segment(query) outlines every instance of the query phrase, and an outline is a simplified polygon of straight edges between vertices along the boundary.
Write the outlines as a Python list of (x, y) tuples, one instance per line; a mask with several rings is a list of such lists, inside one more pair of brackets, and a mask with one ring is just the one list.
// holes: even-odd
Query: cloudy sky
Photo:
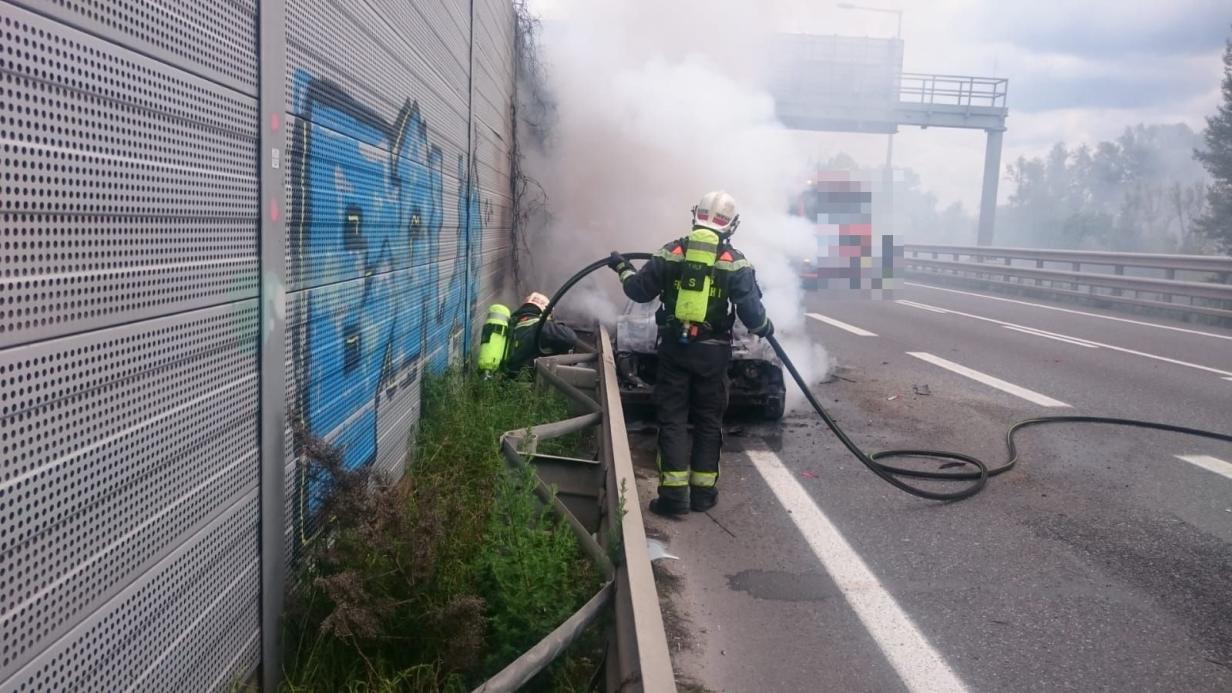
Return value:
[[(1010, 114), (1002, 165), (1021, 155), (1041, 155), (1058, 140), (1073, 143), (1112, 139), (1131, 124), (1184, 122), (1198, 130), (1218, 103), (1224, 42), (1232, 31), (1232, 0), (919, 0), (871, 0), (858, 4), (903, 10), (902, 33), (905, 44), (904, 71), (1008, 77)], [(972, 210), (977, 207), (985, 136), (979, 131), (904, 128), (895, 140), (895, 164), (914, 168), (945, 203), (956, 199)], [(836, 3), (795, 0), (762, 3), (779, 31), (878, 37), (893, 37), (897, 22), (892, 14), (838, 8)], [(821, 158), (841, 149), (869, 164), (884, 159), (885, 136), (844, 134), (800, 135), (801, 146), (815, 148)], [(534, 0), (531, 7), (550, 20), (564, 0)], [(1003, 179), (1001, 198), (1008, 192)]]

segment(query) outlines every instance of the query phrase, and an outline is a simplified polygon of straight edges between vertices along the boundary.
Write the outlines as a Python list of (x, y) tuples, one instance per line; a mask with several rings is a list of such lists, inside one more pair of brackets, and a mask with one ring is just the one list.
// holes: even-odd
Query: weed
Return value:
[(486, 545), (476, 556), (474, 567), (480, 582), (480, 590), (489, 600), (489, 631), (493, 643), (485, 659), (485, 669), (494, 672), (529, 648), (568, 617), (595, 592), (597, 578), (593, 566), (578, 550), (576, 541), (563, 521), (536, 500), (533, 494), (537, 480), (532, 470), (526, 469), (511, 473), (508, 483), (500, 486), (496, 512), (491, 515)]
[[(528, 382), (498, 378), (489, 380), (452, 373), (424, 380), (423, 409), (408, 475), (396, 484), (373, 476), (369, 469), (346, 470), (337, 451), (300, 429), (296, 439), (321, 487), (329, 489), (320, 507), (324, 530), (305, 549), (284, 620), (287, 649), (284, 689), (290, 691), (462, 691), (486, 679), (562, 622), (598, 589), (599, 578), (563, 522), (535, 500), (533, 471), (508, 471), (498, 451), (498, 437), (505, 431), (567, 417), (568, 408), (561, 396), (533, 390)], [(572, 687), (563, 662), (538, 678), (534, 687), (555, 690)], [(570, 665), (583, 671), (590, 655), (579, 655)]]
[(612, 519), (608, 528), (608, 540), (607, 551), (608, 557), (614, 567), (624, 564), (623, 529), (623, 519), (627, 512), (626, 505), (628, 488), (627, 479), (621, 479), (620, 493), (616, 515)]

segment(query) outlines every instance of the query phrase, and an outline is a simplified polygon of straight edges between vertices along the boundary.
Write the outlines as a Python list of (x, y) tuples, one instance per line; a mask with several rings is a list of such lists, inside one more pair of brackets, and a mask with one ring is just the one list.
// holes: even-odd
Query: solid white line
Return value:
[(1232, 479), (1232, 463), (1227, 462), (1218, 458), (1207, 455), (1176, 455), (1176, 457), (1181, 460), (1202, 468), (1230, 479)]
[(748, 457), (789, 515), (814, 553), (908, 689), (912, 691), (965, 691), (966, 687), (911, 620), (825, 514), (816, 504), (775, 453), (767, 451), (749, 451)]
[(1046, 407), (1069, 407), (1070, 405), (1047, 396), (953, 362), (926, 352), (907, 352), (908, 355), (933, 364), (1031, 402)]
[(1011, 325), (1003, 325), (1004, 328), (1027, 334), (1046, 338), (1069, 344), (1087, 348), (1099, 348), (1094, 344), (1076, 339), (1058, 335), (1039, 330), (1028, 329)]
[(896, 302), (900, 304), (935, 313), (944, 314), (949, 311), (942, 309), (902, 299), (897, 299)]
[(833, 318), (816, 313), (805, 313), (808, 317), (844, 330), (856, 335), (865, 337), (872, 336), (878, 336), (874, 333), (863, 329), (838, 320)]
[(904, 282), (904, 284), (928, 289), (972, 296), (985, 299), (1011, 303), (1072, 314), (1138, 325), (1232, 341), (1232, 335), (1226, 335), (1124, 318), (1093, 313), (1013, 299), (987, 295), (978, 293), (939, 287), (913, 282)]
[(1232, 377), (1223, 377), (1225, 378), (1221, 378), (1224, 380), (1232, 382)]
[[(1057, 333), (1049, 332), (1048, 334), (1086, 343), (1111, 350), (1200, 370), (1222, 376), (1232, 377), (1232, 372), (1201, 365), (1117, 346), (1092, 340), (1088, 340)], [(1005, 326), (1018, 327), (1038, 333), (1043, 332), (1037, 328), (1016, 324), (1001, 320), (950, 309), (944, 309), (948, 313)]]

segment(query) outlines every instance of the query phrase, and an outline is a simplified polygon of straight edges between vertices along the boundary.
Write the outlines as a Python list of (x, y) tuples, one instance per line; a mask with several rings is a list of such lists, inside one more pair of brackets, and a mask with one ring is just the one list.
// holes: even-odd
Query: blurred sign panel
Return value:
[(772, 51), (770, 89), (776, 101), (778, 116), (789, 127), (877, 132), (892, 132), (896, 129), (893, 112), (898, 103), (902, 68), (903, 44), (901, 40), (806, 34), (780, 34), (775, 37)]

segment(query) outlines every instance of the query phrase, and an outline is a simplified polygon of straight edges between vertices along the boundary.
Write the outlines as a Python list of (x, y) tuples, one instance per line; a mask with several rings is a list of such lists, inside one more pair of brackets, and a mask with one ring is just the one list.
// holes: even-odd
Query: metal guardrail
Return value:
[(910, 244), (904, 248), (916, 253), (950, 254), (983, 257), (1049, 261), (1090, 265), (1151, 268), (1178, 271), (1232, 273), (1232, 257), (1173, 254), (1158, 254), (1100, 251), (1065, 250), (983, 246), (978, 247), (928, 244)]
[[(539, 358), (536, 362), (537, 384), (556, 388), (572, 402), (575, 417), (504, 434), (500, 441), (502, 453), (511, 466), (533, 466), (538, 476), (536, 495), (567, 522), (583, 549), (605, 576), (605, 582), (588, 602), (540, 642), (475, 690), (490, 693), (518, 690), (557, 658), (611, 605), (614, 615), (605, 661), (607, 692), (675, 692), (676, 685), (648, 552), (617, 382), (613, 351), (607, 330), (599, 329), (599, 352)], [(588, 460), (537, 454), (538, 442), (594, 427), (600, 430), (599, 460)], [(614, 564), (609, 555), (623, 556)]]
[[(1074, 296), (1120, 304), (1162, 309), (1232, 320), (1232, 257), (1017, 248), (911, 244), (905, 246), (902, 264), (908, 272), (978, 280), (983, 283), (1013, 287), (1039, 293)], [(1142, 271), (1162, 271), (1164, 276), (1145, 276)], [(1111, 268), (1111, 272), (1089, 270), (1090, 266)], [(1047, 263), (1065, 265), (1068, 269), (1046, 267)], [(1178, 273), (1193, 275), (1191, 279), (1177, 279)], [(1031, 262), (1032, 266), (1014, 265), (1015, 261)], [(1137, 274), (1126, 274), (1127, 268)]]

